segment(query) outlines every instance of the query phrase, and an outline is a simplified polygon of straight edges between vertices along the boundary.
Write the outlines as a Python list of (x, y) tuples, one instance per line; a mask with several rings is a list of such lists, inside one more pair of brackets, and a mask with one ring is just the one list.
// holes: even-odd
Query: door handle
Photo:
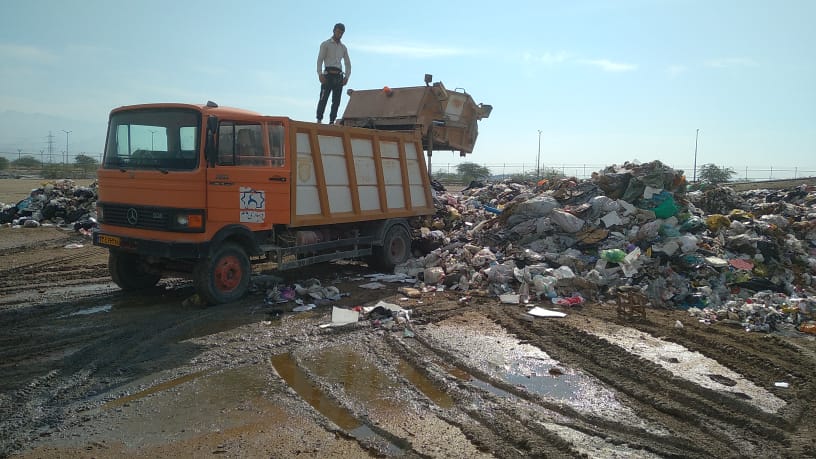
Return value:
[(276, 176), (278, 177), (271, 177), (270, 176), (269, 181), (287, 182), (287, 178), (286, 177), (282, 177)]

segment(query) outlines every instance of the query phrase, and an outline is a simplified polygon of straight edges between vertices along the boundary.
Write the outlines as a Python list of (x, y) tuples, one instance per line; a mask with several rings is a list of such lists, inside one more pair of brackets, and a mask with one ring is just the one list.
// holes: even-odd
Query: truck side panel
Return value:
[(310, 123), (292, 122), (291, 126), (296, 162), (292, 183), (292, 226), (316, 225), (426, 215), (434, 212), (429, 183), (421, 150), (421, 139), (418, 133), (387, 132), (348, 127), (326, 126)]

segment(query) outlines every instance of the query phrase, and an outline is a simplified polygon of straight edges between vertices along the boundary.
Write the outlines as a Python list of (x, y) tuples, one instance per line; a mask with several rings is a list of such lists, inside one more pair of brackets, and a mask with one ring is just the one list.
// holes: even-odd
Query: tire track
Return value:
[[(519, 428), (495, 430), (492, 416), (487, 423), (478, 410), (465, 409), (471, 417), (493, 430), (493, 434), (499, 438), (512, 439), (512, 445), (516, 448), (532, 445), (528, 437), (543, 438), (551, 445), (560, 445), (554, 450), (548, 450), (543, 456), (577, 455), (573, 447), (565, 445), (565, 440), (555, 433), (542, 427), (545, 422), (558, 424), (591, 436), (611, 441), (616, 444), (632, 445), (665, 457), (686, 457), (690, 455), (707, 456), (706, 450), (683, 438), (665, 437), (631, 426), (619, 423), (597, 416), (581, 412), (567, 405), (524, 390), (461, 362), (458, 357), (438, 348), (418, 334), (414, 341), (418, 344), (412, 345), (401, 339), (392, 338), (388, 341), (398, 353), (441, 387), (454, 390), (459, 408), (474, 405), (474, 399), (491, 399), (494, 406), (489, 411), (493, 417), (498, 410), (510, 419), (516, 419), (520, 416), (528, 419), (523, 430), (528, 431), (526, 435), (514, 436), (512, 432), (520, 432)], [(510, 402), (463, 382), (451, 384), (450, 373), (442, 367), (442, 362), (455, 365), (457, 369), (504, 391), (541, 409), (562, 416), (558, 421), (543, 418), (541, 413), (517, 403)], [(532, 449), (525, 451), (526, 456), (536, 456), (545, 452)]]
[[(677, 435), (686, 437), (690, 443), (706, 445), (706, 450), (713, 455), (731, 455), (735, 450), (749, 454), (786, 445), (788, 435), (785, 429), (790, 426), (783, 417), (766, 413), (739, 399), (697, 385), (676, 377), (661, 367), (631, 354), (625, 350), (580, 330), (552, 321), (531, 322), (520, 318), (516, 312), (511, 319), (505, 309), (493, 308), (487, 315), (523, 340), (540, 348), (560, 361), (569, 363), (593, 375), (629, 398), (630, 402), (643, 417), (658, 420), (672, 429)], [(751, 435), (739, 434), (747, 430)]]

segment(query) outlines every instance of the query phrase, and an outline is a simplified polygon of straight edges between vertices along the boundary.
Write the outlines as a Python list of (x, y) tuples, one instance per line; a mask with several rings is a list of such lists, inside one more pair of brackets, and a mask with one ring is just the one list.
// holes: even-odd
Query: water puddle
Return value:
[[(521, 343), (516, 337), (509, 334), (500, 326), (481, 315), (473, 313), (465, 319), (459, 318), (426, 327), (423, 333), (437, 346), (456, 356), (468, 367), (472, 367), (508, 384), (534, 394), (565, 403), (576, 409), (615, 419), (625, 416), (636, 420), (636, 415), (617, 400), (615, 393), (591, 376), (564, 366), (537, 347)], [(505, 397), (508, 393), (484, 381), (470, 378), (471, 383), (492, 393)]]
[(329, 397), (320, 389), (311, 382), (305, 372), (299, 368), (290, 354), (279, 354), (271, 358), (271, 363), (277, 372), (298, 395), (323, 415), (360, 442), (387, 443), (388, 454), (393, 455), (400, 453), (404, 450), (377, 434), (368, 426), (358, 420), (352, 413)]
[(518, 399), (515, 395), (510, 393), (491, 384), (482, 380), (473, 378), (469, 381), (473, 385), (494, 395), (505, 398), (512, 399)]
[[(270, 384), (268, 367), (264, 365), (251, 365), (232, 369), (201, 371), (170, 380), (129, 396), (113, 400), (104, 405), (101, 410), (126, 406), (130, 402), (141, 399), (139, 408), (130, 403), (127, 413), (103, 428), (108, 433), (96, 434), (81, 430), (82, 436), (67, 436), (69, 442), (78, 441), (80, 447), (87, 445), (89, 436), (97, 440), (115, 438), (123, 442), (127, 448), (152, 447), (160, 445), (181, 444), (187, 439), (198, 438), (202, 445), (207, 441), (202, 438), (251, 438), (261, 431), (283, 431), (296, 424), (305, 429), (322, 429), (310, 423), (291, 419), (293, 415), (265, 396)], [(134, 454), (121, 454), (120, 456), (128, 457)]]
[(443, 362), (436, 362), (451, 375), (460, 380), (465, 381), (469, 381), (473, 379), (472, 375), (471, 375), (466, 371), (459, 368), (455, 366), (447, 364)]
[(110, 312), (113, 306), (112, 304), (105, 304), (107, 305), (102, 305), (85, 309), (80, 310), (70, 314), (67, 316), (88, 315), (104, 312)]
[(739, 374), (711, 359), (677, 344), (663, 340), (631, 328), (591, 319), (591, 332), (604, 340), (621, 347), (629, 352), (659, 365), (669, 371), (674, 375), (706, 388), (722, 392), (726, 392), (746, 400), (766, 412), (774, 413), (787, 404), (763, 388), (755, 385)]
[(434, 385), (432, 381), (406, 361), (401, 360), (398, 364), (398, 370), (402, 376), (406, 378), (412, 385), (418, 389), (438, 406), (442, 408), (451, 408), (455, 405), (453, 399), (447, 394)]
[(502, 379), (515, 386), (523, 388), (529, 392), (560, 400), (573, 400), (580, 395), (580, 391), (583, 385), (588, 384), (588, 378), (584, 375), (573, 373), (568, 373), (553, 364), (551, 360), (542, 361), (535, 358), (520, 358), (507, 363), (503, 372)]
[(193, 373), (158, 384), (147, 389), (130, 395), (112, 400), (106, 403), (100, 407), (104, 410), (119, 407), (136, 400), (142, 399), (148, 396), (180, 385), (185, 383), (205, 376), (213, 372), (212, 369), (208, 371), (202, 371)]
[[(401, 389), (403, 384), (397, 377), (383, 371), (380, 362), (371, 358), (371, 352), (365, 347), (334, 346), (302, 358), (301, 363), (307, 370), (334, 387), (342, 388), (343, 396), (351, 398), (368, 419), (394, 444), (405, 451), (411, 449), (423, 457), (479, 457), (484, 456), (470, 441), (459, 428), (438, 417), (423, 403), (417, 403), (416, 395), (413, 391)], [(394, 366), (397, 372), (439, 407), (450, 408), (454, 406), (454, 400), (423, 374), (404, 360), (399, 359)]]

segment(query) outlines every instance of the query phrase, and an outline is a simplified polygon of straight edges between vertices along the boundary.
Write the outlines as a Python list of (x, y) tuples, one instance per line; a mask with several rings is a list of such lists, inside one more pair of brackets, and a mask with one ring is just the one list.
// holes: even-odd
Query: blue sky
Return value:
[[(588, 164), (592, 170), (633, 160), (658, 160), (690, 172), (694, 160), (695, 134), (699, 128), (698, 164), (711, 163), (734, 168), (783, 168), (816, 171), (816, 2), (808, 0), (766, 1), (639, 0), (494, 2), (284, 2), (142, 1), (138, 2), (3, 0), (0, 11), (0, 152), (38, 153), (46, 148), (49, 130), (54, 136), (54, 150), (64, 151), (67, 129), (70, 152), (101, 153), (108, 112), (116, 106), (149, 102), (216, 103), (312, 121), (319, 88), (314, 68), (319, 43), (329, 37), (334, 22), (344, 22), (353, 71), (349, 88), (360, 89), (422, 85), (425, 72), (450, 88), (464, 88), (475, 100), (495, 107), (489, 119), (481, 121), (479, 140), (468, 160), (492, 166), (503, 164), (534, 167), (541, 138), (541, 167)], [(458, 164), (458, 155), (446, 152), (434, 155), (434, 164)]]

